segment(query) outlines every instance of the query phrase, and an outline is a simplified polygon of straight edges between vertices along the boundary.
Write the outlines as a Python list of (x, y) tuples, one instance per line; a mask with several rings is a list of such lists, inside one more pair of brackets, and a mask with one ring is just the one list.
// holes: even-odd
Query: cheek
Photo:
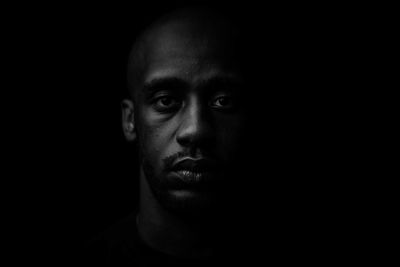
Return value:
[(147, 119), (149, 120), (143, 120), (140, 127), (140, 141), (142, 146), (143, 152), (147, 159), (153, 163), (158, 165), (162, 163), (162, 158), (168, 156), (168, 149), (174, 132), (172, 127), (169, 123), (157, 120)]
[(149, 154), (153, 156), (158, 155), (159, 155), (161, 151), (164, 146), (164, 144), (163, 144), (165, 140), (160, 132), (161, 132), (161, 127), (153, 127), (149, 125), (143, 125), (142, 132), (142, 137), (141, 141), (147, 154)]

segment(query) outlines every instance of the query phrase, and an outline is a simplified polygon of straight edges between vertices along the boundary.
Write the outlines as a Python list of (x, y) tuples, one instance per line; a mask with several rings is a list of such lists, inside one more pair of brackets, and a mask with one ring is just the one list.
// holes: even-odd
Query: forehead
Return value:
[(229, 44), (230, 38), (218, 31), (200, 24), (175, 22), (163, 26), (153, 33), (148, 40), (147, 55), (145, 62), (144, 75), (144, 82), (157, 78), (169, 77), (173, 76), (187, 80), (205, 79), (220, 75), (239, 75), (238, 64), (234, 59), (232, 50)]

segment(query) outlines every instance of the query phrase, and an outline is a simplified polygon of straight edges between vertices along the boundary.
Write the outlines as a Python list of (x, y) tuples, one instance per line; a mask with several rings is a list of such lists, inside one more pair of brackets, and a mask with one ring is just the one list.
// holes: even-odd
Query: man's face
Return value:
[(218, 40), (215, 34), (193, 32), (190, 26), (172, 24), (159, 31), (149, 42), (142, 87), (137, 89), (135, 97), (135, 121), (140, 145), (142, 168), (153, 193), (161, 204), (171, 209), (179, 210), (203, 208), (215, 203), (218, 198), (223, 198), (230, 185), (235, 166), (235, 160), (238, 155), (244, 121), (244, 109), (241, 96), (244, 82), (225, 40)]

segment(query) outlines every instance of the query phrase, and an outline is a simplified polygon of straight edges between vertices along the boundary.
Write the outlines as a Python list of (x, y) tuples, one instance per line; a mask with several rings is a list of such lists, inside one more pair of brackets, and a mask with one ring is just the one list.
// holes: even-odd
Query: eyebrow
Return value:
[[(186, 81), (180, 78), (176, 77), (165, 77), (161, 78), (157, 78), (150, 80), (152, 81), (147, 82), (143, 85), (143, 89), (144, 93), (149, 94), (155, 93), (155, 92), (163, 90), (182, 90), (190, 87), (190, 84)], [(201, 88), (208, 89), (212, 89), (233, 91), (238, 90), (243, 85), (243, 81), (239, 78), (228, 76), (215, 76), (200, 82), (196, 87)]]
[(176, 90), (183, 89), (189, 86), (189, 84), (185, 81), (179, 78), (175, 77), (167, 77), (163, 78), (159, 78), (153, 79), (150, 81), (144, 84), (143, 89), (144, 93), (153, 93), (162, 90)]

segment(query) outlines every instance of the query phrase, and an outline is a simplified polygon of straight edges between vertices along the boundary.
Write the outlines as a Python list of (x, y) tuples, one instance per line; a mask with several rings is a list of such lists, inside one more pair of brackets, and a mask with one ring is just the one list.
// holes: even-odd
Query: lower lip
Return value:
[(174, 174), (180, 179), (184, 182), (190, 184), (196, 184), (213, 180), (214, 176), (214, 173), (210, 172), (194, 172), (186, 170), (179, 170), (172, 173)]

